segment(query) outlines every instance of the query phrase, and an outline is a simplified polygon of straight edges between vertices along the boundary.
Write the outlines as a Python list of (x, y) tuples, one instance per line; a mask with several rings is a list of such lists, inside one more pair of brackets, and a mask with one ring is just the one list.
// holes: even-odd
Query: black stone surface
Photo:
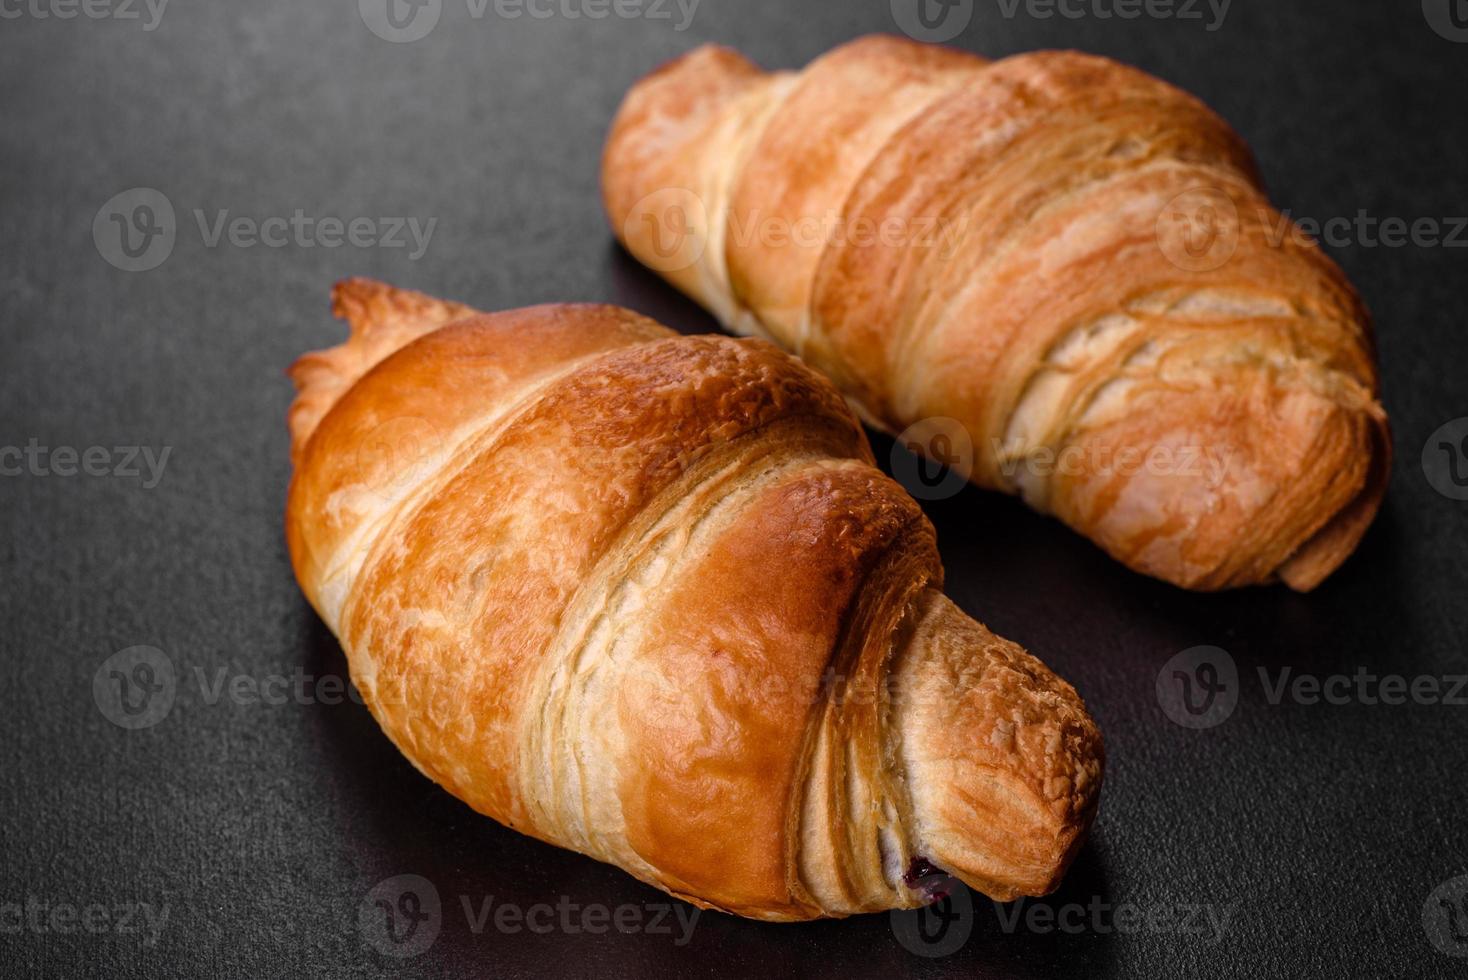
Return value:
[[(614, 248), (598, 206), (597, 163), (603, 132), (623, 90), (645, 70), (707, 39), (736, 45), (767, 66), (795, 66), (860, 33), (897, 29), (888, 1), (701, 0), (688, 25), (673, 1), (637, 17), (567, 17), (611, 9), (575, 0), (534, 0), (545, 18), (445, 0), (435, 29), (412, 44), (380, 40), (352, 1), (168, 3), (158, 21), (144, 4), (0, 3), (0, 447), (104, 447), (93, 468), (128, 463), (113, 447), (170, 448), (161, 477), (64, 475), (66, 456), (0, 479), (0, 734), (0, 974), (16, 976), (1127, 976), (1463, 976), (1448, 909), (1468, 888), (1467, 705), (1401, 704), (1273, 702), (1260, 674), (1447, 676), (1468, 673), (1468, 504), (1434, 490), (1421, 463), (1440, 426), (1468, 414), (1465, 243), (1387, 247), (1354, 232), (1330, 248), (1373, 308), (1398, 458), (1383, 512), (1352, 561), (1312, 596), (1273, 589), (1195, 596), (1127, 573), (1083, 540), (1009, 499), (971, 489), (926, 506), (939, 530), (953, 598), (996, 630), (1034, 650), (1083, 692), (1108, 737), (1109, 769), (1096, 831), (1060, 892), (1044, 902), (1001, 908), (979, 897), (929, 958), (910, 952), (887, 915), (782, 928), (704, 913), (684, 944), (676, 915), (668, 933), (574, 931), (625, 904), (646, 925), (668, 899), (613, 868), (531, 841), (476, 815), (412, 770), (357, 703), (328, 703), (346, 667), (338, 647), (296, 590), (281, 534), (287, 473), (285, 364), (344, 335), (325, 308), (332, 280), (362, 273), (495, 309), (553, 300), (614, 300), (693, 333), (715, 329), (712, 320)], [(1445, 3), (1234, 0), (1225, 13), (1179, 0), (1171, 16), (1103, 17), (1113, 0), (1050, 7), (976, 0), (952, 8), (969, 23), (953, 42), (993, 56), (1042, 47), (1078, 47), (1130, 61), (1204, 97), (1252, 142), (1277, 202), (1297, 216), (1448, 219), (1468, 213), (1468, 49)], [(208, 244), (217, 219), (288, 217), (438, 219), (425, 253), (394, 247)], [(1238, 671), (1233, 714), (1210, 729), (1174, 725), (1155, 693), (1170, 657), (1201, 644), (1225, 648)], [(172, 253), (152, 271), (124, 272), (115, 227), (97, 213), (113, 195), (138, 186), (158, 190), (174, 209)], [(138, 645), (163, 650), (176, 671), (170, 711), (149, 728), (123, 729), (101, 709), (117, 691), (112, 655)], [(401, 947), (382, 938), (376, 906), (408, 873), (425, 878), (421, 931)], [(1228, 920), (1220, 936), (1188, 933), (1179, 917), (1196, 905)], [(494, 927), (495, 908), (552, 906), (515, 932)], [(250, 703), (247, 688), (262, 681), (273, 703)]]

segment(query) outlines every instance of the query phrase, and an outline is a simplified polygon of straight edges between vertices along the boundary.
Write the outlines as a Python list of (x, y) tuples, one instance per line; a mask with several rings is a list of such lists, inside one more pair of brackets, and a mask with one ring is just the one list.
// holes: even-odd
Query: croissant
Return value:
[(1074, 690), (1014, 643), (996, 637), (943, 596), (933, 529), (913, 500), (875, 467), (861, 427), (832, 385), (770, 344), (716, 336), (684, 337), (623, 308), (552, 304), (491, 315), (361, 279), (338, 284), (333, 307), (352, 327), (346, 344), (302, 356), (290, 370), (299, 392), (289, 414), (294, 469), (285, 523), (299, 586), (345, 649), (353, 679), (383, 730), (418, 769), (475, 809), (521, 832), (597, 858), (695, 904), (768, 920), (799, 920), (921, 904), (938, 868), (1001, 900), (1054, 889), (1094, 814), (1104, 761), (1099, 733)]
[(710, 310), (730, 330), (772, 339), (833, 379), (867, 423), (894, 434), (919, 424), (913, 443), (984, 487), (1011, 493), (1078, 530), (1132, 569), (1198, 590), (1281, 581), (1300, 591), (1312, 589), (1349, 556), (1379, 507), (1390, 462), (1390, 439), (1381, 407), (1368, 314), (1339, 269), (1265, 199), (1250, 152), (1222, 120), (1194, 98), (1135, 69), (1081, 53), (1044, 51), (992, 61), (958, 51), (876, 35), (838, 47), (797, 73), (764, 73), (734, 51), (707, 45), (652, 73), (630, 90), (610, 130), (602, 165), (604, 201), (613, 229), (631, 253)]

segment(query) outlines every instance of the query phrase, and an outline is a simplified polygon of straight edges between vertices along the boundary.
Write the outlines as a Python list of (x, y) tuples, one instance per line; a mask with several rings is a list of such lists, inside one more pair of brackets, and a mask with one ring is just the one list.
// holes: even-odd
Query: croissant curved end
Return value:
[(913, 850), (924, 860), (999, 901), (1053, 892), (1086, 837), (1097, 807), (1104, 766), (1102, 735), (1074, 689), (1016, 644), (998, 637), (960, 611), (950, 600), (934, 592), (894, 670), (905, 701), (899, 714), (902, 755), (912, 813)]
[(1334, 515), (1279, 567), (1277, 574), (1282, 581), (1294, 590), (1303, 592), (1312, 590), (1350, 557), (1380, 508), (1388, 483), (1393, 454), (1390, 428), (1383, 412), (1377, 412), (1363, 419), (1366, 446), (1360, 457), (1363, 462), (1361, 474), (1354, 485), (1360, 487)]
[[(1384, 413), (1368, 395), (1349, 396), (1281, 382), (1261, 373), (1231, 383), (1171, 388), (1141, 396), (1120, 417), (1073, 435), (1066, 449), (1082, 459), (1108, 462), (1055, 475), (1041, 491), (1048, 499), (1040, 504), (1073, 526), (1085, 529), (1105, 550), (1135, 569), (1201, 591), (1279, 580), (1298, 591), (1310, 591), (1347, 559), (1371, 522), (1384, 495), (1391, 458), (1390, 436)], [(1115, 464), (1123, 455), (1117, 446), (1130, 451), (1133, 466)]]

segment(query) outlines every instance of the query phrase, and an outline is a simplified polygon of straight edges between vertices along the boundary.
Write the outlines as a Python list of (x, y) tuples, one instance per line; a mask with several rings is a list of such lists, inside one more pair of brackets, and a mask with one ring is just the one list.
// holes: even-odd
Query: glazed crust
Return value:
[(778, 921), (920, 905), (926, 885), (905, 875), (916, 863), (939, 866), (999, 899), (1053, 889), (1093, 818), (1102, 772), (1101, 738), (1075, 691), (1015, 645), (995, 637), (943, 597), (934, 531), (913, 500), (875, 467), (860, 425), (831, 384), (767, 342), (683, 336), (613, 306), (545, 306), (491, 315), (357, 279), (337, 286), (334, 307), (353, 327), (348, 343), (297, 361), (287, 536), (300, 586), (345, 648), (354, 681), (385, 731), (418, 769), (479, 811), (532, 836), (597, 857), (699, 905)]
[(730, 330), (771, 338), (832, 378), (869, 423), (894, 433), (931, 419), (954, 420), (974, 448), (967, 472), (978, 485), (1010, 492), (1061, 519), (1134, 569), (1198, 590), (1280, 581), (1310, 590), (1347, 558), (1379, 507), (1390, 462), (1390, 436), (1380, 403), (1368, 314), (1339, 269), (1264, 197), (1249, 150), (1222, 120), (1191, 96), (1127, 66), (1075, 52), (1036, 52), (995, 61), (879, 35), (838, 47), (797, 74), (766, 74), (727, 48), (703, 47), (645, 78), (629, 92), (609, 134), (601, 172), (611, 226), (632, 253), (713, 311)]

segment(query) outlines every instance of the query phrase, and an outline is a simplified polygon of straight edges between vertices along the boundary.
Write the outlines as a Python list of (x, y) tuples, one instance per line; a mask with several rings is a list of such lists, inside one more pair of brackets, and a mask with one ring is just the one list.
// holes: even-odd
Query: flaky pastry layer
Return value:
[(1051, 891), (1079, 846), (1095, 810), (1102, 772), (1101, 737), (1074, 690), (1017, 646), (995, 636), (944, 598), (933, 529), (909, 495), (877, 469), (858, 421), (828, 381), (764, 341), (682, 336), (613, 306), (552, 305), (489, 315), (360, 279), (338, 285), (334, 305), (352, 326), (347, 344), (301, 357), (292, 370), (300, 392), (290, 416), (294, 468), (285, 523), (300, 586), (346, 650), (353, 679), (383, 729), (417, 768), (473, 807), (517, 830), (600, 859), (689, 901), (761, 919), (792, 920), (918, 905), (931, 896), (930, 868), (942, 868), (999, 899)]
[(876, 35), (836, 48), (797, 73), (762, 71), (730, 49), (704, 46), (650, 74), (630, 90), (608, 136), (602, 171), (605, 204), (613, 229), (632, 253), (712, 311), (732, 331), (770, 338), (831, 377), (868, 422), (890, 432), (944, 432), (942, 442), (911, 440), (989, 488), (1010, 492), (1066, 522), (1132, 568), (1189, 588), (1214, 589), (1282, 580), (1300, 591), (1313, 588), (1350, 554), (1380, 505), (1390, 461), (1390, 438), (1381, 406), (1368, 315), (1338, 267), (1265, 199), (1248, 149), (1222, 120), (1190, 95), (1115, 61), (1073, 52), (1043, 51), (990, 61), (959, 51)]

